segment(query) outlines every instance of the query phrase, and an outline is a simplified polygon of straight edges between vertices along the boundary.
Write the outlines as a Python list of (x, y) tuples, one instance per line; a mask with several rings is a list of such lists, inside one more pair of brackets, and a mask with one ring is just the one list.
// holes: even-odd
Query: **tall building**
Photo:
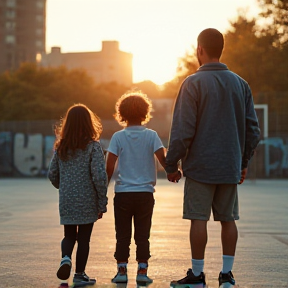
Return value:
[(45, 54), (46, 14), (46, 0), (0, 0), (0, 73), (9, 70), (17, 69), (22, 62), (36, 62), (41, 60), (41, 56)]
[(119, 50), (119, 41), (102, 41), (102, 50), (94, 52), (78, 52), (62, 53), (60, 47), (51, 47), (51, 53), (45, 55), (42, 59), (41, 64), (45, 67), (53, 67), (64, 66), (69, 69), (80, 68), (85, 69), (90, 76), (94, 79), (95, 83), (104, 83), (115, 82), (130, 87), (133, 81), (132, 76), (132, 62), (133, 54)]

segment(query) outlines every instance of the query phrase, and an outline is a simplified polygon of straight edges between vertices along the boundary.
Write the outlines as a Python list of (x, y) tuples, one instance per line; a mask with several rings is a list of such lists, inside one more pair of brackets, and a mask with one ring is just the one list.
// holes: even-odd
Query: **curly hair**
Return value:
[(86, 105), (80, 103), (73, 105), (68, 109), (64, 118), (60, 120), (60, 124), (55, 126), (55, 131), (56, 139), (54, 145), (54, 149), (57, 150), (59, 157), (63, 160), (68, 160), (68, 151), (72, 152), (72, 156), (77, 149), (85, 149), (87, 145), (90, 141), (94, 141), (99, 140), (100, 136), (102, 132), (102, 126), (100, 118), (89, 109)]
[(136, 91), (126, 93), (119, 98), (115, 106), (116, 112), (114, 116), (117, 122), (122, 126), (127, 126), (127, 122), (135, 122), (139, 121), (143, 125), (149, 122), (152, 117), (150, 113), (152, 110), (152, 103), (150, 99), (145, 94), (140, 91)]

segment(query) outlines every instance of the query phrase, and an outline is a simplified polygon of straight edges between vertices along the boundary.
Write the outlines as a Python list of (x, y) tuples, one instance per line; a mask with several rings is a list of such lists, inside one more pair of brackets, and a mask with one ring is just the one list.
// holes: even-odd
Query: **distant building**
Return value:
[(132, 54), (125, 52), (119, 50), (119, 45), (118, 41), (102, 41), (102, 50), (98, 52), (82, 52), (62, 53), (60, 47), (52, 47), (51, 53), (45, 55), (41, 62), (44, 67), (51, 67), (66, 66), (68, 69), (81, 68), (85, 69), (89, 75), (93, 78), (96, 83), (102, 83), (115, 82), (130, 87), (133, 81), (132, 78)]
[(18, 68), (22, 62), (36, 62), (41, 60), (41, 55), (45, 54), (46, 12), (46, 0), (1, 0), (0, 3), (0, 73), (1, 73), (7, 70), (13, 70)]

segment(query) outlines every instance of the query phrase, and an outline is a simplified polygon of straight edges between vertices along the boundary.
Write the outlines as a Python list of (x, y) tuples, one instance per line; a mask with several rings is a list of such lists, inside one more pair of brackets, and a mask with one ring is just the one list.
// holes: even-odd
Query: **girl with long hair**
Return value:
[(107, 175), (105, 169), (105, 161), (104, 154), (99, 141), (102, 130), (102, 126), (99, 118), (86, 106), (82, 104), (75, 104), (69, 108), (64, 118), (55, 130), (56, 138), (54, 145), (54, 153), (49, 168), (48, 177), (55, 188), (59, 189), (59, 202), (60, 224), (64, 226), (64, 237), (61, 244), (62, 259), (57, 273), (57, 277), (62, 280), (67, 280), (70, 276), (72, 265), (71, 257), (76, 240), (78, 244), (76, 255), (76, 260), (75, 273), (72, 281), (76, 284), (92, 284), (97, 281), (88, 277), (85, 272), (86, 263), (88, 259), (90, 239), (94, 223), (97, 219), (101, 219), (103, 215), (107, 210)]

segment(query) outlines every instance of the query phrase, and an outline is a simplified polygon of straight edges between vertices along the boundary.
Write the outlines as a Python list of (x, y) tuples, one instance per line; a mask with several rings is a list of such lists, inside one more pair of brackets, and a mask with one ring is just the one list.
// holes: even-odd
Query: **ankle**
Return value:
[(145, 262), (138, 262), (138, 269), (147, 269), (148, 267), (148, 262), (147, 261)]
[(118, 268), (122, 267), (127, 268), (127, 264), (129, 263), (125, 262), (117, 262), (117, 266)]
[(204, 269), (204, 259), (192, 259), (192, 271), (195, 276), (199, 276)]

